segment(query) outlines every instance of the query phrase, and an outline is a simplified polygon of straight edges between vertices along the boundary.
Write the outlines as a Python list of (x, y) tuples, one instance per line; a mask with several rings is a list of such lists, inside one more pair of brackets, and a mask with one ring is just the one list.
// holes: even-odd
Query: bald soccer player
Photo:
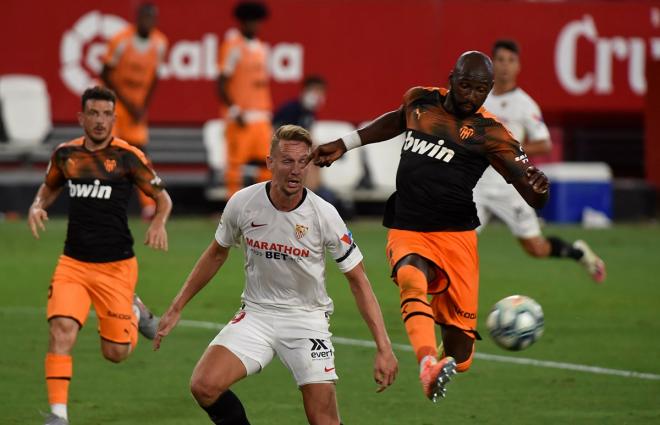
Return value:
[[(392, 269), (392, 277), (399, 287), (402, 319), (420, 366), (420, 378), (424, 394), (434, 402), (445, 395), (446, 385), (453, 374), (467, 371), (472, 363), (475, 339), (481, 339), (476, 329), (479, 275), (476, 227), (480, 224), (471, 191), (489, 164), (517, 189), (526, 202), (535, 208), (541, 208), (547, 202), (549, 182), (541, 171), (530, 165), (519, 144), (502, 124), (481, 107), (493, 86), (493, 66), (489, 57), (481, 52), (471, 51), (461, 55), (449, 76), (449, 89), (430, 87), (413, 87), (405, 93), (402, 104), (398, 109), (384, 114), (369, 125), (342, 138), (318, 147), (309, 157), (318, 166), (328, 166), (349, 150), (366, 144), (384, 141), (406, 132), (396, 179), (397, 191), (388, 199), (383, 224), (389, 228), (386, 254)], [(435, 333), (435, 323), (440, 324), (443, 346), (439, 351)]]

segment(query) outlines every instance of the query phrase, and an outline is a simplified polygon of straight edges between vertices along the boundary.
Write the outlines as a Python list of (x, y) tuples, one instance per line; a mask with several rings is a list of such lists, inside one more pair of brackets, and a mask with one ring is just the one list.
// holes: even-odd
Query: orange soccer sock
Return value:
[(47, 353), (45, 361), (45, 375), (47, 386), (49, 404), (67, 404), (68, 396), (68, 390), (72, 374), (72, 357), (69, 355), (63, 355), (51, 353)]
[(436, 339), (435, 330), (435, 321), (432, 309), (427, 300), (427, 282), (424, 273), (415, 267), (408, 265), (404, 265), (398, 269), (396, 274), (397, 282), (400, 288), (401, 310), (402, 318), (412, 346), (419, 362), (427, 355), (437, 357)]

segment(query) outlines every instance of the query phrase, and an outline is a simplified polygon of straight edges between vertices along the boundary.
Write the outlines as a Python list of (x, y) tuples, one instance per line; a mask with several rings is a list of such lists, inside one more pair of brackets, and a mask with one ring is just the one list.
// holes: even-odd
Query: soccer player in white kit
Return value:
[[(505, 181), (491, 166), (487, 168), (474, 190), (474, 197), (481, 226), (477, 230), (481, 232), (493, 214), (504, 221), (523, 248), (531, 256), (537, 258), (553, 257), (571, 258), (580, 262), (596, 282), (602, 282), (606, 276), (605, 264), (592, 250), (585, 241), (577, 240), (572, 245), (557, 237), (544, 237), (541, 232), (539, 221), (535, 210), (527, 204), (514, 188)], [(494, 87), (483, 106), (500, 120), (521, 144), (528, 157), (550, 153), (551, 143), (549, 131), (543, 120), (540, 109), (536, 103), (527, 93), (517, 86), (517, 76), (520, 70), (519, 51), (517, 43), (511, 40), (497, 40), (493, 46)]]
[(267, 165), (273, 176), (272, 180), (244, 188), (229, 199), (212, 242), (200, 258), (166, 313), (162, 316), (153, 347), (157, 350), (162, 340), (176, 325), (186, 303), (209, 282), (225, 261), (232, 246), (242, 245), (245, 256), (245, 286), (240, 310), (212, 341), (195, 368), (191, 380), (191, 393), (215, 424), (249, 424), (244, 409), (238, 397), (229, 389), (232, 384), (263, 369), (276, 355), (291, 372), (302, 393), (305, 411), (310, 424), (340, 424), (335, 391), (336, 374), (329, 322), (334, 306), (325, 289), (325, 251), (328, 251), (348, 280), (359, 310), (374, 338), (377, 348), (373, 376), (381, 391), (391, 385), (397, 373), (397, 360), (393, 352), (378, 303), (362, 266), (362, 255), (350, 232), (333, 206), (303, 186), (308, 156), (312, 145), (310, 134), (300, 126), (284, 125), (274, 133)]

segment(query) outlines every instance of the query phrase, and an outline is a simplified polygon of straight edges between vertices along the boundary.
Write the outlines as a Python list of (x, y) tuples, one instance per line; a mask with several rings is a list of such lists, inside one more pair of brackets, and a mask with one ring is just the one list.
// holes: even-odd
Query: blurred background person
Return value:
[(240, 2), (234, 9), (234, 16), (239, 24), (238, 30), (232, 29), (228, 31), (219, 49), (218, 62), (218, 94), (222, 103), (221, 112), (225, 119), (226, 125), (225, 135), (227, 147), (227, 170), (225, 176), (228, 197), (240, 189), (244, 184), (245, 165), (257, 166), (256, 181), (267, 181), (271, 175), (266, 166), (265, 160), (269, 153), (269, 146), (272, 133), (272, 102), (269, 83), (267, 48), (257, 37), (262, 23), (269, 15), (268, 9), (262, 2)]
[(284, 103), (276, 110), (273, 120), (273, 126), (277, 128), (285, 124), (293, 124), (303, 127), (309, 131), (317, 116), (317, 111), (325, 104), (327, 84), (324, 78), (318, 75), (310, 75), (304, 78), (302, 91), (296, 99), (292, 99)]
[[(273, 119), (273, 127), (277, 128), (283, 125), (291, 124), (300, 126), (310, 131), (317, 117), (317, 112), (325, 105), (326, 98), (327, 82), (321, 75), (308, 75), (303, 81), (302, 90), (297, 98), (285, 102), (275, 111)], [(316, 193), (335, 207), (344, 219), (349, 219), (353, 212), (328, 188), (322, 184), (321, 175), (319, 167), (310, 163), (305, 182), (305, 186)]]
[[(147, 109), (158, 80), (158, 68), (163, 61), (167, 50), (167, 40), (163, 33), (156, 29), (158, 10), (153, 3), (143, 3), (138, 7), (135, 25), (130, 25), (115, 36), (109, 42), (101, 77), (105, 85), (116, 93), (117, 98), (116, 113), (116, 121), (113, 134), (145, 152), (148, 139)], [(142, 218), (149, 221), (157, 211), (154, 200), (138, 190), (138, 196), (142, 210)]]
[[(541, 232), (540, 223), (534, 208), (528, 205), (512, 186), (505, 181), (492, 167), (488, 167), (476, 186), (474, 192), (474, 198), (481, 224), (477, 231), (482, 231), (493, 214), (501, 219), (509, 228), (527, 254), (535, 258), (571, 258), (580, 262), (594, 280), (599, 283), (605, 280), (606, 275), (605, 264), (592, 250), (585, 241), (577, 240), (571, 244), (558, 237), (544, 237)], [(539, 106), (526, 92), (517, 85), (517, 77), (520, 71), (519, 47), (515, 41), (502, 39), (495, 42), (492, 49), (494, 80), (494, 86), (484, 104), (485, 108), (496, 116), (509, 130), (528, 156), (532, 158), (549, 153), (552, 145), (548, 128), (543, 120)]]

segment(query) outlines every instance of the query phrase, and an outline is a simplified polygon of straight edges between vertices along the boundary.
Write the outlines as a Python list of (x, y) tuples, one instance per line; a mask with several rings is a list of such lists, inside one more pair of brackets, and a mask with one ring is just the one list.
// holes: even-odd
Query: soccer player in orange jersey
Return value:
[(64, 252), (59, 258), (48, 292), (47, 315), (50, 331), (49, 345), (45, 361), (45, 373), (51, 413), (46, 420), (46, 425), (68, 425), (67, 401), (69, 384), (73, 371), (72, 351), (79, 331), (87, 319), (90, 304), (94, 305), (98, 321), (102, 355), (111, 362), (121, 362), (127, 358), (137, 343), (139, 331), (152, 339), (155, 335), (155, 318), (134, 293), (138, 276), (138, 265), (132, 248), (133, 239), (128, 227), (126, 208), (134, 184), (156, 201), (156, 213), (147, 231), (144, 243), (154, 249), (167, 250), (168, 244), (165, 225), (172, 207), (171, 201), (160, 180), (140, 150), (110, 134), (115, 120), (115, 95), (106, 88), (95, 87), (85, 91), (82, 97), (82, 110), (77, 117), (85, 135), (58, 146), (51, 157), (44, 182), (40, 187), (29, 210), (28, 223), (34, 237), (38, 239), (48, 217), (46, 210), (64, 190), (69, 196), (69, 220)]
[(268, 156), (272, 129), (271, 121), (272, 102), (270, 93), (266, 46), (257, 37), (261, 24), (268, 16), (268, 9), (261, 2), (241, 2), (234, 8), (234, 16), (239, 22), (239, 29), (230, 29), (219, 49), (218, 64), (219, 75), (218, 80), (218, 94), (222, 103), (221, 112), (226, 121), (225, 139), (226, 137), (228, 162), (225, 178), (225, 182), (229, 197), (243, 186), (243, 176), (244, 166), (250, 164), (258, 167), (257, 180), (264, 181), (271, 177), (264, 160)]
[[(481, 107), (493, 86), (493, 66), (488, 56), (480, 52), (471, 51), (461, 55), (449, 77), (449, 89), (413, 87), (405, 94), (400, 108), (384, 114), (369, 125), (340, 139), (318, 147), (309, 157), (319, 166), (328, 166), (350, 149), (366, 144), (387, 140), (405, 132), (397, 178), (397, 190), (387, 202), (384, 223), (389, 229), (386, 253), (392, 269), (392, 275), (400, 290), (402, 318), (420, 366), (420, 378), (425, 395), (433, 401), (444, 396), (447, 382), (454, 373), (467, 371), (473, 361), (474, 341), (480, 337), (476, 330), (479, 276), (476, 228), (479, 223), (471, 192), (489, 163), (511, 184), (532, 207), (539, 208), (547, 202), (549, 182), (541, 171), (530, 165), (519, 144), (502, 124)], [(444, 349), (439, 358), (434, 323), (440, 324)]]
[[(158, 80), (158, 68), (164, 59), (167, 48), (167, 38), (156, 28), (158, 8), (150, 3), (143, 3), (137, 10), (136, 25), (130, 25), (111, 39), (104, 57), (104, 66), (101, 77), (105, 85), (114, 91), (117, 97), (116, 114), (116, 121), (113, 134), (144, 151), (148, 142), (147, 109)], [(138, 190), (138, 195), (142, 209), (143, 219), (151, 219), (155, 211), (155, 205), (152, 198)]]

